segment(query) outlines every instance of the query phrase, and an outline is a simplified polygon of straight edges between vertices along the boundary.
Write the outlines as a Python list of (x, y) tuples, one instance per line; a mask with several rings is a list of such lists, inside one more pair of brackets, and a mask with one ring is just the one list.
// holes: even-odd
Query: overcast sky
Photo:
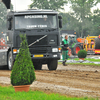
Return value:
[[(14, 6), (14, 11), (17, 10), (23, 10), (28, 9), (28, 5), (29, 5), (33, 2), (30, 0), (11, 0), (11, 2)], [(68, 12), (69, 10), (69, 5), (64, 7), (66, 10), (65, 12)]]
[[(14, 11), (17, 10), (23, 10), (28, 9), (28, 5), (29, 5), (33, 2), (30, 0), (11, 0), (11, 2), (14, 6)], [(70, 5), (66, 6), (64, 6), (65, 10), (64, 12), (67, 12), (71, 9), (69, 7)], [(92, 9), (100, 8), (100, 4), (97, 5), (97, 6)]]
[(11, 2), (14, 6), (14, 11), (17, 10), (23, 10), (28, 9), (28, 5), (29, 5), (33, 2), (30, 0), (11, 0)]

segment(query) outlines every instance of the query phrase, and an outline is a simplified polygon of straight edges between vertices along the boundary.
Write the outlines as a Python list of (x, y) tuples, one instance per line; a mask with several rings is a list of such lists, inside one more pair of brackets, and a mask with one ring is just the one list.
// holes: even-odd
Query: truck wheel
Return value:
[(99, 38), (95, 38), (95, 49), (100, 49), (100, 39)]
[(51, 70), (56, 70), (58, 65), (58, 61), (56, 60), (50, 60), (47, 65), (48, 65), (48, 69)]
[(8, 54), (8, 60), (7, 58), (8, 68), (10, 70), (12, 70), (13, 64), (12, 53), (11, 50)]
[(78, 53), (79, 51), (83, 49), (82, 48), (81, 45), (77, 45), (77, 43), (73, 48), (73, 55), (79, 54)]
[(40, 63), (33, 62), (33, 63), (35, 70), (41, 70), (42, 68), (42, 64)]

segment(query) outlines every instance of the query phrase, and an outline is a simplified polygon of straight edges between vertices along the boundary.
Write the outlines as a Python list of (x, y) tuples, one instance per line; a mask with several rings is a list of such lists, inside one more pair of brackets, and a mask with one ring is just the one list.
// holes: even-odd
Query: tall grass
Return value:
[(94, 100), (96, 99), (89, 98), (85, 97), (87, 98), (71, 98), (64, 96), (62, 96), (58, 94), (46, 94), (42, 92), (38, 91), (31, 91), (31, 90), (28, 92), (16, 92), (16, 94), (13, 88), (14, 87), (1, 87), (0, 85), (0, 100)]

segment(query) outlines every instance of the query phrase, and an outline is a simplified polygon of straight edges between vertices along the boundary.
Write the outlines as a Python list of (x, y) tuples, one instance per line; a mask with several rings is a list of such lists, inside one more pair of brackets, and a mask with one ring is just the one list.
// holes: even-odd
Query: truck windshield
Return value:
[(15, 16), (15, 29), (35, 29), (39, 28), (43, 29), (48, 28), (57, 28), (57, 19), (56, 15), (23, 15), (19, 16)]

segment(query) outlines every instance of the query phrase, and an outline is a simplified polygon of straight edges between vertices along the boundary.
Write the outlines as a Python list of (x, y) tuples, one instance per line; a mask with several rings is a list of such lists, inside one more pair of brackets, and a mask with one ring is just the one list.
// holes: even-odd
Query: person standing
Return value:
[(67, 59), (68, 59), (69, 55), (68, 57), (68, 49), (69, 51), (68, 42), (68, 37), (69, 36), (65, 35), (65, 38), (62, 42), (62, 56), (63, 60), (62, 64), (65, 66), (67, 65), (65, 64)]
[(47, 27), (51, 27), (52, 25), (49, 19), (45, 18), (42, 20), (44, 20), (43, 23), (45, 25), (47, 25)]

